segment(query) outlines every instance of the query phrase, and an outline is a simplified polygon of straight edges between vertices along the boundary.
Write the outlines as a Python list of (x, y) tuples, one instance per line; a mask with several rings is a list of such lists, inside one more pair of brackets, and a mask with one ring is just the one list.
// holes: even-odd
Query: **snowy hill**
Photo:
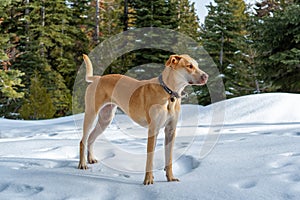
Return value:
[(31, 121), (14, 121), (0, 118), (0, 199), (131, 199), (300, 199), (300, 94), (273, 93), (247, 96), (232, 99), (207, 106), (183, 105), (175, 146), (174, 165), (174, 174), (182, 181), (171, 183), (166, 182), (163, 167), (163, 134), (159, 135), (155, 157), (155, 185), (147, 186), (142, 185), (145, 162), (146, 136), (146, 129), (140, 127), (134, 123), (125, 115), (117, 115), (113, 122), (104, 134), (100, 136), (95, 145), (95, 154), (101, 162), (91, 166), (87, 171), (77, 170), (78, 158), (78, 146), (81, 135), (83, 114), (51, 120)]

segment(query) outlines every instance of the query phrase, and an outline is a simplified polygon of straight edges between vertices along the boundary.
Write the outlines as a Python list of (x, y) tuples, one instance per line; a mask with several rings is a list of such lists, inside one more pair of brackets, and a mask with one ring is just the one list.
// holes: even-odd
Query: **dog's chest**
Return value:
[(180, 103), (181, 103), (180, 99), (174, 98), (176, 99), (170, 99), (172, 98), (168, 99), (167, 104), (166, 102), (166, 107), (168, 112), (168, 116), (171, 117), (172, 117), (179, 113), (180, 111)]

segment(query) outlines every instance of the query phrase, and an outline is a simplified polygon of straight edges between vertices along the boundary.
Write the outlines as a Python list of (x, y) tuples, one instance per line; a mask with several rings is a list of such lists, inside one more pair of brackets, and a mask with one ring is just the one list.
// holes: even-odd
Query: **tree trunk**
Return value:
[(99, 17), (100, 11), (99, 2), (100, 4), (99, 0), (96, 0), (96, 6), (95, 21), (95, 26), (94, 41), (98, 44), (99, 42)]

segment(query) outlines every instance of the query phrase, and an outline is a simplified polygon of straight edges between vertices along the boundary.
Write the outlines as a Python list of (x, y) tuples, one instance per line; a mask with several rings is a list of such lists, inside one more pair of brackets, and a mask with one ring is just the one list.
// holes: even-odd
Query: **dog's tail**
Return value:
[(89, 58), (86, 54), (83, 54), (83, 58), (86, 66), (86, 81), (88, 82), (92, 82), (96, 79), (99, 77), (93, 76), (93, 69), (92, 64)]

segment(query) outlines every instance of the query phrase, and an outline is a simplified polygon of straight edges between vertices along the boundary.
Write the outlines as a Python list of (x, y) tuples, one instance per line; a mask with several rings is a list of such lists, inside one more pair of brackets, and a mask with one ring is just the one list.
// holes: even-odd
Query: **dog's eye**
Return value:
[(192, 66), (191, 64), (187, 66), (189, 69), (193, 69), (193, 64)]

